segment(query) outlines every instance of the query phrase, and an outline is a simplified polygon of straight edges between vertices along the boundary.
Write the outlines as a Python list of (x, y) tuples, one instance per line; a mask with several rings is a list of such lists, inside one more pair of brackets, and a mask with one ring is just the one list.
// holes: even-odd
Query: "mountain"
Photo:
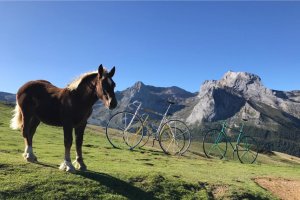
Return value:
[[(153, 111), (159, 113), (163, 113), (167, 109), (168, 105), (167, 100), (176, 102), (176, 105), (171, 106), (170, 113), (175, 113), (181, 110), (187, 109), (190, 102), (195, 98), (197, 94), (186, 91), (180, 88), (175, 86), (171, 87), (157, 87), (146, 85), (139, 81), (132, 86), (120, 92), (116, 92), (116, 96), (118, 103), (117, 108), (112, 111), (110, 111), (103, 107), (100, 101), (95, 104), (93, 113), (88, 122), (92, 124), (106, 125), (107, 121), (111, 115), (119, 111), (128, 110), (128, 105), (135, 101), (139, 101), (142, 103), (142, 107)], [(156, 115), (151, 115), (152, 118), (158, 119), (160, 117)]]
[(243, 72), (232, 72), (230, 71), (225, 74), (221, 80), (205, 81), (201, 88), (197, 98), (198, 98), (198, 102), (186, 120), (190, 124), (205, 122), (209, 122), (221, 120), (225, 120), (229, 118), (234, 119), (239, 119), (243, 118), (247, 119), (252, 123), (259, 127), (267, 128), (271, 125), (278, 124), (285, 126), (290, 126), (300, 128), (300, 91), (292, 91), (288, 92), (273, 90), (264, 87), (260, 78), (256, 75)]
[(15, 103), (16, 99), (16, 95), (14, 94), (4, 92), (0, 92), (0, 101), (7, 103)]
[(114, 113), (128, 109), (126, 106), (136, 100), (142, 102), (143, 108), (147, 108), (159, 113), (164, 112), (168, 105), (167, 99), (177, 103), (171, 107), (170, 111), (177, 118), (179, 118), (191, 125), (230, 119), (238, 121), (243, 118), (248, 119), (248, 122), (260, 128), (272, 128), (280, 126), (296, 128), (300, 128), (300, 91), (291, 91), (287, 92), (268, 89), (263, 85), (260, 77), (251, 73), (241, 72), (233, 72), (229, 71), (219, 80), (210, 80), (203, 83), (200, 89), (199, 93), (192, 93), (177, 87), (157, 87), (146, 85), (140, 81), (135, 83), (133, 86), (121, 91), (116, 92), (118, 103), (116, 110), (110, 111), (103, 107), (99, 100), (94, 107), (94, 111), (88, 123), (105, 125), (110, 116)]

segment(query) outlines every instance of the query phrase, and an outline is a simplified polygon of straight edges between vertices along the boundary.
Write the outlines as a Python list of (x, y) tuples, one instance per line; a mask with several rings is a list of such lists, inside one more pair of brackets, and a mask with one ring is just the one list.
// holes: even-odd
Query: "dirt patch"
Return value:
[(261, 178), (256, 178), (254, 181), (259, 185), (265, 189), (269, 191), (276, 196), (283, 200), (299, 200), (300, 196), (300, 180), (291, 180), (280, 178), (268, 178), (265, 177)]

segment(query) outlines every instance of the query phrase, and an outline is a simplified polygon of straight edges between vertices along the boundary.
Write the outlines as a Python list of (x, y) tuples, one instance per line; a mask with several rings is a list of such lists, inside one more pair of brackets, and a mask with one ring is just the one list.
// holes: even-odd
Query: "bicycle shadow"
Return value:
[(75, 174), (91, 180), (96, 181), (102, 185), (103, 185), (109, 188), (112, 192), (123, 196), (129, 199), (134, 199), (138, 200), (143, 199), (149, 200), (156, 199), (153, 195), (153, 194), (146, 192), (141, 189), (130, 184), (124, 181), (117, 178), (104, 173), (103, 173), (96, 172), (88, 170), (86, 171), (80, 171)]

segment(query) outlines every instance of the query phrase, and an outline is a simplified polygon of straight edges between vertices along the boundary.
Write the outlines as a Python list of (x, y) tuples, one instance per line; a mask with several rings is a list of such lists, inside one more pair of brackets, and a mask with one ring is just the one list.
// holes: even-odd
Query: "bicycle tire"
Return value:
[(254, 163), (257, 158), (258, 154), (258, 146), (256, 141), (253, 137), (249, 136), (243, 136), (239, 141), (237, 145), (237, 155), (240, 162), (244, 164), (250, 164)]
[(225, 157), (227, 150), (227, 140), (225, 134), (218, 130), (214, 129), (213, 129), (206, 132), (203, 138), (203, 150), (207, 158), (217, 158), (221, 159)]
[(164, 152), (164, 153), (172, 155), (180, 154), (181, 155), (187, 151), (190, 145), (191, 141), (191, 136), (190, 131), (186, 124), (183, 122), (179, 120), (168, 120), (162, 127), (159, 134), (159, 143), (161, 148)]
[(133, 150), (142, 141), (144, 129), (142, 121), (139, 116), (134, 114), (134, 113), (127, 111), (123, 111), (115, 114), (110, 118), (107, 124), (106, 129), (106, 136), (109, 142), (114, 148), (123, 149), (128, 149)]

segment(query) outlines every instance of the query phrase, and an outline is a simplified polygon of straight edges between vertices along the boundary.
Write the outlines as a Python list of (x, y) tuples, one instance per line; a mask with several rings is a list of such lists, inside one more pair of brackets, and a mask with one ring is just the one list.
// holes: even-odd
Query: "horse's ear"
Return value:
[(104, 70), (102, 63), (98, 68), (98, 73), (100, 78), (102, 78)]
[(115, 73), (115, 66), (114, 66), (109, 73), (108, 75), (111, 79), (114, 75)]

